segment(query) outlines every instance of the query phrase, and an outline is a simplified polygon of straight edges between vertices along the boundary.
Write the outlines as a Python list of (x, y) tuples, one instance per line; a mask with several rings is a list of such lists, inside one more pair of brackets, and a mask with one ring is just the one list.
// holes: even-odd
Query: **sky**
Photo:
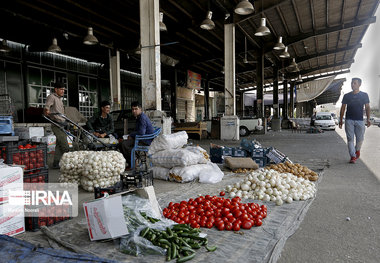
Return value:
[(354, 77), (358, 77), (362, 79), (362, 83), (360, 90), (368, 93), (370, 101), (370, 107), (379, 109), (380, 97), (380, 38), (380, 6), (376, 12), (376, 23), (371, 24), (367, 30), (362, 40), (362, 48), (359, 48), (354, 58), (355, 62), (351, 65), (350, 72), (351, 73), (339, 75), (335, 79), (343, 78), (347, 78), (342, 88), (342, 94), (336, 106), (341, 107), (341, 101), (343, 97), (343, 93), (345, 94), (351, 91), (351, 79)]

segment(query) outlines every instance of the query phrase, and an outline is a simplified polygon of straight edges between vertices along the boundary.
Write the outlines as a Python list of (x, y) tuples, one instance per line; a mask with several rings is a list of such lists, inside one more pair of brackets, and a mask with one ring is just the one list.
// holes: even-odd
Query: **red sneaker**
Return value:
[(350, 161), (348, 162), (351, 163), (355, 163), (357, 159), (356, 157), (351, 157)]
[(356, 159), (359, 159), (360, 155), (360, 150), (359, 150), (355, 152), (356, 156)]

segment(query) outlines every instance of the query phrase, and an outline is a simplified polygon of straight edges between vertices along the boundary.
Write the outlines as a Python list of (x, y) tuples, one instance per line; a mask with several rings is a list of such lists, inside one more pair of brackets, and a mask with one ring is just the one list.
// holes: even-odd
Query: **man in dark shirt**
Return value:
[[(123, 141), (121, 144), (121, 151), (123, 154), (125, 158), (128, 163), (128, 167), (130, 167), (131, 163), (131, 153), (135, 143), (135, 136), (138, 135), (152, 134), (154, 133), (154, 129), (149, 118), (142, 112), (142, 110), (141, 106), (139, 102), (135, 101), (136, 102), (132, 102), (131, 106), (133, 115), (136, 119), (136, 124), (135, 131), (129, 134), (128, 139)], [(152, 141), (151, 138), (150, 140), (146, 140), (139, 142), (139, 144), (144, 145), (150, 145)]]
[(96, 137), (101, 138), (110, 137), (108, 136), (114, 133), (114, 124), (112, 118), (109, 113), (110, 111), (110, 104), (108, 101), (104, 101), (102, 102), (101, 103), (101, 113), (97, 114), (90, 118), (87, 122), (87, 126), (89, 130), (89, 132), (93, 133)]
[[(364, 140), (365, 126), (363, 119), (363, 105), (365, 108), (367, 119), (367, 127), (371, 126), (370, 119), (370, 112), (369, 99), (368, 94), (359, 90), (362, 82), (361, 78), (353, 78), (351, 84), (352, 92), (345, 94), (343, 98), (340, 113), (340, 117), (339, 128), (342, 128), (343, 122), (343, 116), (347, 107), (345, 122), (345, 130), (346, 134), (349, 153), (351, 158), (349, 162), (354, 163), (360, 156), (360, 151), (362, 144)], [(356, 137), (356, 146), (354, 143), (354, 137)]]

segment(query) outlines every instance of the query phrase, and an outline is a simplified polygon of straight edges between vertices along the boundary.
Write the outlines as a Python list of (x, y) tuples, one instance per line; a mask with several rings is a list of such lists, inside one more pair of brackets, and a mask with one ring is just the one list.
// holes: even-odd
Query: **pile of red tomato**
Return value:
[(214, 226), (221, 230), (229, 230), (238, 231), (242, 228), (245, 229), (249, 229), (254, 226), (262, 226), (262, 221), (267, 215), (267, 208), (264, 204), (260, 206), (255, 203), (241, 203), (241, 198), (237, 197), (230, 199), (221, 197), (206, 195), (178, 203), (169, 202), (169, 206), (163, 209), (163, 215), (167, 218), (172, 220), (180, 224), (190, 224), (191, 227), (196, 228), (204, 227), (211, 228)]

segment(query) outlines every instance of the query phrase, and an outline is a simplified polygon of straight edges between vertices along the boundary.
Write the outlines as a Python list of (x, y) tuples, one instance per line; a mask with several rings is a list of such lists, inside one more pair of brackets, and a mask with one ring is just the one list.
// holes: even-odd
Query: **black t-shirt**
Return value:
[(360, 91), (359, 93), (355, 94), (352, 92), (345, 94), (342, 101), (342, 104), (347, 104), (346, 119), (355, 120), (363, 120), (363, 106), (368, 103), (369, 103), (369, 98), (367, 93), (363, 92)]

